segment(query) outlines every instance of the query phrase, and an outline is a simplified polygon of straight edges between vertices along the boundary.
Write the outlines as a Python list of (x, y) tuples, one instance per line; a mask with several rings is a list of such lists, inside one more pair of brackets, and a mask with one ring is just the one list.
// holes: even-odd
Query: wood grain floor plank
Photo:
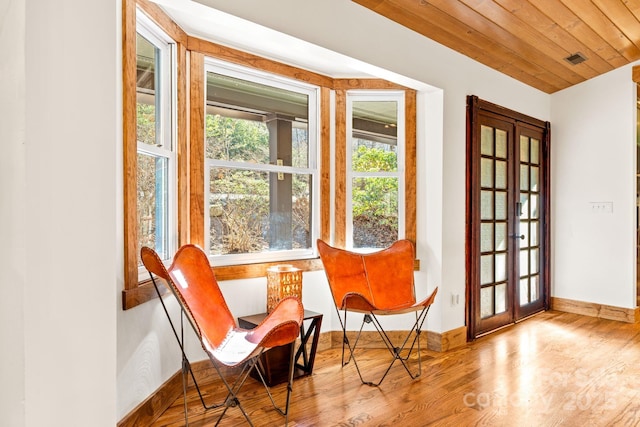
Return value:
[[(618, 426), (640, 426), (640, 325), (625, 323), (573, 314), (550, 311), (537, 315), (523, 322), (481, 338), (466, 346), (444, 353), (423, 350), (422, 376), (412, 382), (400, 364), (396, 363), (381, 386), (377, 388), (361, 385), (353, 364), (340, 368), (340, 348), (318, 352), (313, 375), (295, 380), (289, 426)], [(241, 402), (257, 426), (283, 425), (284, 419), (273, 410), (260, 385), (250, 377), (241, 392)], [(215, 426), (219, 410), (204, 411), (194, 390), (188, 394), (189, 426)], [(375, 376), (383, 372), (388, 355), (381, 349), (364, 349), (358, 360), (363, 374)], [(184, 426), (183, 401), (181, 396), (152, 426), (159, 427)], [(237, 408), (229, 408), (220, 426), (247, 425)], [(207, 399), (221, 399), (225, 392), (218, 382), (213, 381), (204, 387)], [(285, 399), (285, 385), (273, 388), (274, 396), (280, 403)]]

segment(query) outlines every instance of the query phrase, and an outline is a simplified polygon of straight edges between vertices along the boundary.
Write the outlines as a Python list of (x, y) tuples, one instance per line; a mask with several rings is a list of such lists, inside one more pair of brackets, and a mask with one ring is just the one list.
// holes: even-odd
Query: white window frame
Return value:
[[(156, 141), (160, 141), (156, 146), (137, 141), (137, 153), (167, 159), (168, 169), (168, 197), (165, 221), (167, 225), (166, 248), (167, 258), (163, 259), (164, 263), (169, 263), (177, 249), (178, 234), (177, 225), (177, 75), (177, 62), (176, 43), (150, 19), (137, 8), (136, 13), (136, 32), (142, 36), (159, 49), (161, 58), (159, 71), (161, 86), (156, 92), (155, 96), (160, 98), (160, 136), (156, 135)], [(139, 266), (138, 271), (139, 281), (148, 277), (148, 273), (144, 266)]]
[[(352, 182), (354, 178), (367, 177), (392, 177), (398, 179), (398, 240), (405, 237), (405, 158), (406, 146), (405, 95), (404, 91), (378, 90), (348, 90), (346, 94), (346, 132), (347, 136), (346, 153), (346, 247), (354, 250), (353, 237), (353, 209)], [(389, 172), (357, 172), (352, 169), (353, 110), (353, 103), (360, 101), (397, 101), (397, 150), (397, 170)], [(379, 250), (379, 248), (357, 248), (358, 251), (365, 252)]]
[[(266, 72), (244, 67), (205, 56), (204, 79), (206, 83), (207, 73), (211, 72), (291, 91), (302, 93), (308, 96), (309, 104), (308, 120), (307, 125), (309, 151), (308, 156), (308, 167), (304, 168), (266, 164), (259, 165), (251, 163), (227, 161), (205, 158), (204, 163), (204, 217), (204, 239), (205, 251), (209, 257), (210, 265), (217, 266), (282, 261), (300, 259), (309, 259), (317, 256), (315, 242), (319, 235), (320, 229), (320, 205), (319, 140), (320, 136), (319, 115), (320, 91), (319, 87)], [(220, 167), (236, 169), (311, 175), (312, 186), (310, 196), (312, 209), (310, 230), (311, 234), (311, 247), (306, 249), (277, 250), (265, 252), (238, 254), (210, 255), (210, 221), (209, 210), (210, 190), (209, 171), (215, 167)]]

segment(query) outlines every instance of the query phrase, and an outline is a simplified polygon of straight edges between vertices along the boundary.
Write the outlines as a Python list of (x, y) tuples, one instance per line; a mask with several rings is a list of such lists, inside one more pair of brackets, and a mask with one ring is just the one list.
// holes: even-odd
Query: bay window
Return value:
[(157, 296), (140, 263), (140, 246), (152, 246), (167, 263), (181, 244), (192, 243), (204, 248), (219, 280), (264, 277), (268, 266), (285, 262), (307, 271), (323, 268), (314, 250), (318, 237), (339, 246), (366, 250), (383, 247), (400, 238), (416, 239), (415, 185), (416, 91), (379, 79), (336, 79), (187, 35), (152, 1), (123, 0), (123, 138), (124, 272), (123, 309), (131, 308)]

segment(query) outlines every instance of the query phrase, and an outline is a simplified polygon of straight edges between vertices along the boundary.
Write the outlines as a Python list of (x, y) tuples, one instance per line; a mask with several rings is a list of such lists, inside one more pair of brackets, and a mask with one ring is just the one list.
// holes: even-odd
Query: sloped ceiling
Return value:
[[(433, 40), (546, 93), (553, 93), (602, 74), (640, 59), (640, 0), (351, 0)], [(575, 64), (569, 62), (569, 56), (577, 63), (582, 57), (585, 61)]]

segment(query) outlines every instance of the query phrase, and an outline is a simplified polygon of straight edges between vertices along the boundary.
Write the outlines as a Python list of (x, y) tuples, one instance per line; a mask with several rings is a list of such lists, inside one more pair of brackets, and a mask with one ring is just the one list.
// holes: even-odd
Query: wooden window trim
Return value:
[[(400, 89), (406, 92), (406, 177), (405, 181), (406, 207), (406, 237), (415, 242), (416, 234), (416, 183), (415, 179), (416, 161), (416, 91), (381, 79), (336, 79), (220, 45), (188, 35), (158, 6), (148, 0), (123, 0), (123, 81), (124, 243), (124, 270), (123, 309), (128, 309), (158, 297), (150, 280), (138, 280), (137, 228), (137, 177), (136, 92), (136, 7), (141, 10), (175, 41), (177, 50), (177, 138), (178, 244), (192, 243), (200, 245), (204, 244), (204, 163), (200, 161), (204, 154), (204, 72), (198, 73), (193, 70), (204, 70), (204, 55), (320, 86), (320, 147), (319, 151), (320, 199), (320, 238), (328, 241), (331, 237), (331, 217), (330, 200), (331, 176), (330, 172), (331, 156), (331, 90), (336, 92), (336, 147), (339, 154), (338, 144), (346, 145), (345, 124), (345, 91), (351, 89)], [(336, 196), (334, 243), (339, 245), (344, 242), (346, 205), (344, 189), (346, 170), (345, 159), (336, 154), (335, 180)], [(268, 267), (286, 261), (214, 267), (218, 280), (264, 277)], [(322, 270), (322, 263), (317, 259), (294, 259), (285, 262), (307, 271)], [(192, 74), (187, 76), (187, 60)], [(187, 93), (192, 101), (187, 105)]]
[(123, 0), (122, 12), (123, 26), (123, 63), (123, 161), (124, 253), (124, 288), (122, 292), (123, 309), (129, 309), (158, 296), (148, 280), (139, 281), (137, 244), (138, 240), (137, 219), (137, 144), (136, 91), (136, 13), (137, 7), (173, 39), (176, 44), (177, 76), (177, 142), (177, 171), (178, 245), (188, 242), (186, 219), (188, 214), (186, 191), (187, 182), (186, 178), (187, 164), (185, 155), (187, 151), (186, 116), (186, 47), (187, 35), (156, 5), (146, 0)]

